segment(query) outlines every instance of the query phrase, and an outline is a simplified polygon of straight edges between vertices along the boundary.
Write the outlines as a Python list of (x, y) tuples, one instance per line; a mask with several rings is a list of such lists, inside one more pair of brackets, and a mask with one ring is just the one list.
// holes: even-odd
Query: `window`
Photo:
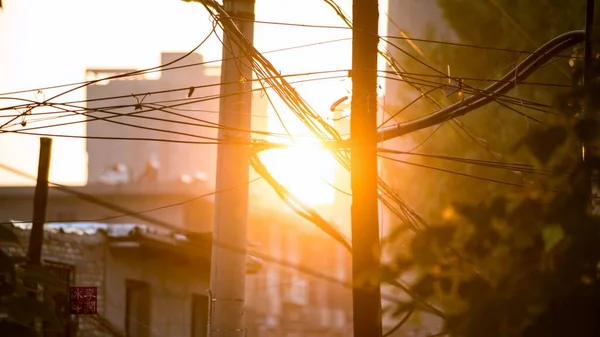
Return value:
[(192, 316), (191, 337), (204, 337), (208, 336), (208, 326), (209, 314), (208, 310), (209, 304), (208, 297), (201, 295), (192, 295), (192, 307), (191, 305)]
[(64, 287), (60, 293), (53, 294), (52, 298), (48, 298), (53, 304), (55, 313), (61, 323), (61, 330), (52, 329), (45, 323), (43, 337), (76, 337), (77, 321), (77, 317), (74, 315), (70, 315), (69, 300), (69, 287), (73, 285), (74, 270), (74, 266), (70, 265), (48, 261), (43, 262), (44, 267), (55, 275), (64, 285)]
[(125, 319), (126, 335), (128, 337), (150, 337), (150, 312), (151, 308), (150, 297), (150, 286), (144, 282), (126, 280), (126, 315)]

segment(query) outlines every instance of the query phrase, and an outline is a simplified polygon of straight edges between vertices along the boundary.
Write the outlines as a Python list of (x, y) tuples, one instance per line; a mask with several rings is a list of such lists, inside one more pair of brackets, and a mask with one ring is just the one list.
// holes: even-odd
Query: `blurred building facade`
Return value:
[[(61, 225), (48, 226), (47, 237), (56, 239), (54, 244), (44, 243), (44, 253), (50, 260), (67, 265), (76, 278), (69, 284), (98, 286), (100, 295), (98, 321), (79, 321), (77, 336), (112, 336), (145, 337), (156, 336), (205, 337), (208, 318), (208, 276), (213, 221), (216, 144), (202, 145), (193, 142), (215, 142), (198, 137), (217, 138), (219, 79), (217, 70), (205, 67), (201, 55), (193, 54), (172, 65), (183, 68), (161, 72), (159, 77), (150, 78), (142, 74), (99, 82), (87, 88), (88, 120), (87, 124), (88, 185), (70, 188), (73, 193), (66, 193), (55, 187), (50, 187), (46, 221)], [(261, 262), (247, 277), (247, 324), (249, 337), (351, 336), (350, 255), (325, 234), (290, 211), (259, 207), (255, 199), (262, 194), (254, 190), (252, 195), (248, 233), (251, 254)], [(0, 192), (0, 219), (25, 220), (31, 219), (34, 187), (1, 187)], [(256, 94), (253, 104), (253, 128), (266, 130), (266, 100)], [(136, 69), (90, 69), (87, 74), (90, 80), (132, 72)], [(77, 232), (77, 227), (89, 222), (106, 224), (104, 228), (85, 233)], [(205, 248), (189, 251), (181, 234), (193, 232), (194, 245)], [(84, 243), (89, 241), (102, 256), (77, 253), (77, 249), (86, 250)], [(161, 56), (163, 65), (179, 58), (184, 54), (166, 53)], [(116, 205), (144, 216), (147, 220), (111, 208), (106, 205)], [(70, 251), (76, 258), (62, 251), (55, 251), (55, 245), (80, 247)], [(136, 302), (140, 312), (127, 312), (127, 303), (134, 298)], [(124, 235), (106, 234), (118, 228), (129, 228)], [(165, 223), (182, 231), (162, 229), (156, 222)], [(122, 138), (141, 139), (157, 139), (161, 141), (126, 140)], [(95, 274), (94, 283), (83, 273)]]
[[(205, 337), (208, 318), (208, 286), (212, 235), (210, 231), (194, 231), (193, 235), (186, 230), (186, 221), (171, 221), (180, 231), (150, 224), (141, 224), (139, 219), (125, 217), (120, 221), (90, 222), (86, 214), (95, 215), (103, 214), (101, 205), (50, 188), (48, 217), (61, 213), (73, 217), (67, 222), (47, 222), (43, 251), (43, 258), (49, 266), (60, 266), (72, 276), (65, 279), (69, 286), (98, 286), (98, 317), (83, 316), (69, 327), (68, 333), (48, 335), (47, 337), (67, 337), (82, 336), (145, 337), (169, 335), (175, 337)], [(253, 208), (251, 212), (248, 226), (249, 252), (247, 283), (247, 324), (249, 337), (336, 336), (351, 336), (352, 322), (350, 278), (351, 265), (350, 254), (325, 234), (312, 228), (310, 224), (293, 217), (289, 212)], [(0, 188), (0, 204), (11, 206), (0, 210), (0, 218), (27, 219), (31, 213), (33, 201), (33, 187)], [(136, 194), (121, 187), (121, 196), (96, 188), (82, 187), (76, 189), (80, 194), (133, 210), (140, 210), (141, 203), (128, 202), (151, 197), (151, 193)], [(175, 207), (169, 213), (147, 214), (154, 219), (168, 223), (168, 218), (185, 219), (186, 208)], [(26, 252), (30, 224), (16, 223), (23, 248)], [(212, 202), (198, 205), (197, 211), (202, 213), (202, 223), (211, 218)], [(183, 193), (178, 196), (171, 196), (170, 202), (191, 199)], [(166, 206), (164, 197), (144, 202)], [(114, 211), (104, 209), (105, 214), (110, 218)]]
[[(88, 164), (88, 184), (106, 183), (115, 184), (131, 182), (148, 183), (202, 180), (214, 187), (216, 163), (216, 139), (218, 135), (218, 118), (220, 83), (219, 68), (204, 60), (201, 54), (193, 53), (187, 56), (182, 53), (161, 53), (161, 64), (170, 65), (156, 71), (102, 81), (87, 87), (88, 122), (86, 123)], [(87, 80), (93, 80), (135, 72), (137, 69), (88, 69)], [(258, 115), (265, 113), (265, 99), (254, 99), (254, 109)], [(252, 118), (253, 125), (263, 130), (266, 118)], [(134, 140), (118, 140), (105, 138), (129, 138)]]

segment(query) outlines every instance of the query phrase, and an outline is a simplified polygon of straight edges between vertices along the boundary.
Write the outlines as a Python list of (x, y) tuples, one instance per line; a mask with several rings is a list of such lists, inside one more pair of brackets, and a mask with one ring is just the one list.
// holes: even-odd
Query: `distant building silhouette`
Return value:
[[(89, 86), (87, 90), (88, 107), (89, 111), (87, 127), (87, 136), (92, 137), (159, 139), (164, 141), (88, 139), (87, 143), (88, 163), (88, 184), (106, 183), (108, 176), (114, 175), (110, 168), (119, 167), (129, 175), (128, 182), (172, 182), (180, 180), (182, 176), (205, 176), (209, 185), (214, 185), (216, 161), (216, 146), (192, 144), (188, 142), (214, 142), (197, 136), (217, 139), (218, 106), (219, 82), (218, 70), (216, 75), (209, 75), (200, 54), (194, 53), (170, 66), (178, 69), (161, 71), (159, 79), (150, 79), (143, 75), (119, 78)], [(95, 79), (135, 71), (135, 69), (88, 69), (87, 77)], [(184, 53), (162, 53), (161, 64), (165, 64), (182, 57)], [(132, 115), (94, 121), (95, 117), (106, 118), (116, 113)], [(187, 97), (192, 86), (196, 87), (191, 97)], [(126, 182), (118, 179), (112, 179), (113, 183)], [(105, 98), (120, 97), (113, 99)]]

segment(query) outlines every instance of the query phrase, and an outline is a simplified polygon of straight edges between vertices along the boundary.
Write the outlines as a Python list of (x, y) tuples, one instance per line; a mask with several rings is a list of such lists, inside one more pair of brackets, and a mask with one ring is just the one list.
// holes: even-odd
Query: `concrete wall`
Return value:
[[(338, 244), (321, 231), (313, 230), (314, 225), (300, 219), (295, 214), (276, 213), (272, 212), (268, 218), (255, 214), (249, 225), (248, 234), (249, 241), (259, 243), (257, 247), (250, 249), (265, 255), (272, 256), (284, 264), (266, 261), (263, 272), (247, 277), (247, 304), (253, 311), (253, 323), (249, 327), (249, 337), (284, 336), (352, 336), (351, 291), (348, 287), (350, 274), (350, 255)], [(290, 291), (301, 295), (294, 298), (289, 297)], [(313, 276), (309, 271), (318, 273)]]
[(106, 301), (105, 306), (107, 319), (124, 331), (125, 327), (126, 280), (147, 282), (150, 287), (151, 300), (150, 329), (151, 336), (156, 337), (168, 336), (175, 337), (187, 337), (191, 335), (191, 304), (192, 294), (206, 295), (209, 284), (207, 265), (185, 263), (174, 257), (170, 258), (166, 255), (147, 254), (137, 249), (116, 249), (112, 248), (107, 256)]

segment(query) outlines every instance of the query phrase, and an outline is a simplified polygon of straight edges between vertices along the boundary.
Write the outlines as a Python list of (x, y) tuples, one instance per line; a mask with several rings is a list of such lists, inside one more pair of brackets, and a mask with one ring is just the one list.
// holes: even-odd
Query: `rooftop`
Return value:
[[(208, 187), (205, 183), (197, 181), (193, 183), (187, 184), (182, 182), (145, 184), (141, 183), (129, 183), (117, 185), (95, 184), (80, 186), (65, 186), (70, 190), (77, 192), (95, 196), (129, 195), (132, 196), (144, 195), (149, 196), (156, 196), (183, 195), (196, 196), (210, 192)], [(4, 186), (0, 188), (0, 197), (22, 197), (33, 196), (35, 186)], [(51, 186), (49, 189), (49, 196), (64, 195), (64, 192), (61, 192), (59, 187)], [(213, 196), (207, 196), (204, 200), (211, 202), (213, 201)]]

